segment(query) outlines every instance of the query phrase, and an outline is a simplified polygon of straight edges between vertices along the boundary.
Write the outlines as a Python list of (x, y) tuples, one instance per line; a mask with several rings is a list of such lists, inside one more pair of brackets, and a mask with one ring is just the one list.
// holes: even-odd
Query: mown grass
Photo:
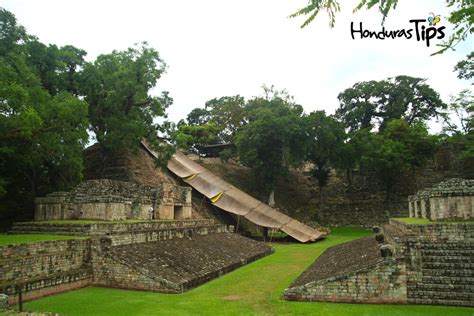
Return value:
[(474, 310), (469, 308), (404, 305), (375, 305), (320, 303), (290, 302), (281, 299), (284, 289), (294, 280), (328, 247), (368, 235), (368, 231), (358, 229), (336, 228), (326, 240), (309, 245), (295, 244), (275, 244), (276, 253), (257, 261), (199, 287), (182, 294), (166, 294), (92, 287), (48, 297), (24, 304), (26, 310), (55, 312), (64, 315), (361, 315), (401, 315), (473, 315)]
[(420, 218), (415, 218), (406, 217), (402, 218), (393, 218), (396, 220), (403, 222), (407, 224), (418, 224), (422, 225), (431, 224), (448, 224), (467, 223), (474, 223), (474, 220), (467, 220), (447, 221), (432, 221), (428, 219)]
[(73, 239), (84, 238), (86, 237), (71, 236), (57, 235), (35, 234), (0, 234), (0, 245), (6, 245), (19, 244), (32, 243), (46, 241), (56, 240)]

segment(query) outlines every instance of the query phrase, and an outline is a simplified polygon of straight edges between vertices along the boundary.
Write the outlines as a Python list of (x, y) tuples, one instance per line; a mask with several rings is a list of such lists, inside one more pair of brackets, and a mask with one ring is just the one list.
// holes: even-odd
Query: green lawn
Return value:
[(433, 306), (340, 304), (320, 303), (288, 302), (281, 299), (284, 289), (320, 255), (327, 247), (368, 235), (368, 231), (353, 229), (336, 228), (332, 230), (332, 234), (324, 241), (308, 245), (296, 244), (277, 244), (275, 254), (266, 257), (183, 294), (164, 294), (92, 287), (48, 297), (24, 304), (26, 310), (57, 312), (64, 315), (355, 315), (359, 316), (370, 315), (431, 315), (474, 315), (474, 309), (470, 308), (443, 307)]
[(19, 244), (39, 242), (45, 241), (56, 240), (73, 239), (84, 238), (86, 237), (70, 236), (56, 235), (34, 234), (0, 234), (0, 245), (4, 245)]
[(420, 218), (414, 218), (407, 217), (403, 218), (393, 218), (396, 220), (403, 222), (407, 224), (448, 224), (452, 223), (454, 224), (461, 223), (474, 223), (474, 220), (454, 221), (432, 221), (428, 219)]

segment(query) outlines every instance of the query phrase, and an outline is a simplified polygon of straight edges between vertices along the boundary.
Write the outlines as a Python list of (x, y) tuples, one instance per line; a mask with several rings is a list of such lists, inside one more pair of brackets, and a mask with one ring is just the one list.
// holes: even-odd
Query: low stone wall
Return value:
[(90, 247), (91, 241), (88, 239), (69, 239), (71, 240), (50, 241), (27, 244), (0, 246), (0, 292), (9, 295), (9, 299), (10, 303), (15, 303), (18, 298), (18, 292), (20, 288), (24, 294), (23, 298), (25, 301), (46, 295), (53, 294), (90, 284), (92, 273), (90, 262), (91, 256)]
[(60, 234), (64, 234), (84, 236), (95, 236), (107, 234), (115, 234), (127, 232), (146, 231), (157, 231), (171, 229), (191, 228), (200, 227), (207, 227), (216, 225), (214, 221), (203, 219), (193, 219), (195, 220), (160, 221), (127, 222), (115, 221), (107, 221), (92, 223), (61, 223), (33, 222), (15, 223), (11, 231), (13, 233), (37, 233)]
[(359, 271), (329, 278), (297, 287), (293, 287), (287, 290), (284, 295), (285, 299), (295, 301), (317, 301), (332, 302), (390, 304), (395, 304), (406, 303), (407, 299), (406, 278), (406, 271), (404, 263), (393, 258), (388, 260), (379, 262), (375, 265)]

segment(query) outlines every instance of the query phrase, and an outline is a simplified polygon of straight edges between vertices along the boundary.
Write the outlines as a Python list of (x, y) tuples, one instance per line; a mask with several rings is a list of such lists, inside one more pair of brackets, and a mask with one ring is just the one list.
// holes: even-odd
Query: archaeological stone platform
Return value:
[(330, 248), (317, 259), (314, 264), (297, 279), (284, 293), (287, 300), (363, 303), (399, 303), (468, 306), (474, 306), (474, 222), (458, 223), (410, 224), (394, 219), (390, 219), (390, 224), (384, 226), (380, 234)]
[(182, 220), (180, 221), (108, 222), (86, 223), (56, 222), (17, 223), (14, 227), (17, 233), (56, 233), (83, 236), (75, 239), (41, 242), (29, 244), (0, 246), (0, 292), (9, 295), (9, 304), (15, 304), (18, 300), (18, 294), (21, 289), (25, 301), (36, 299), (41, 297), (92, 285), (96, 285), (176, 293), (191, 288), (271, 253), (273, 248), (233, 233), (233, 227), (215, 223), (211, 220)]

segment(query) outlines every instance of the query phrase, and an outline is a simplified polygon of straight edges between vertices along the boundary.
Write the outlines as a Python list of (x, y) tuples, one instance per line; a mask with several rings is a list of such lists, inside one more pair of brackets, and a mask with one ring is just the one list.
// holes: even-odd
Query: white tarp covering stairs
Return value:
[[(323, 238), (327, 233), (319, 231), (300, 222), (280, 212), (256, 199), (235, 187), (192, 160), (178, 150), (168, 162), (168, 169), (210, 200), (212, 204), (223, 210), (246, 218), (257, 225), (280, 230), (301, 242), (305, 242), (314, 241)], [(153, 156), (157, 156), (155, 152), (142, 142), (145, 149)]]

